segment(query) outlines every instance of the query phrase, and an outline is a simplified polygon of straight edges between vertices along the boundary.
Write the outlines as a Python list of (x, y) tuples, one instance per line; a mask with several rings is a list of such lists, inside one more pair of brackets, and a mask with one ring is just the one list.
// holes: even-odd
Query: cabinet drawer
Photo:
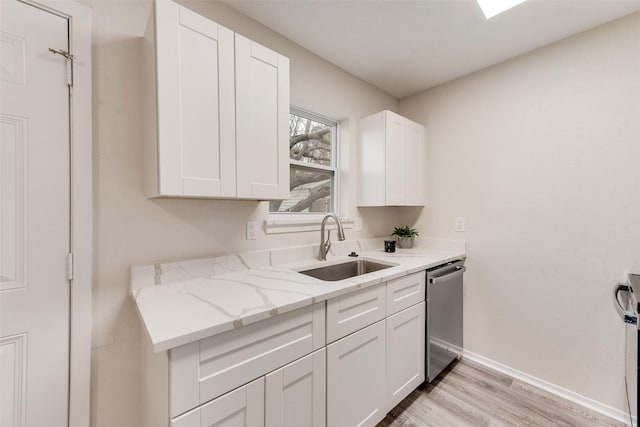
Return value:
[(327, 343), (332, 342), (338, 339), (376, 322), (384, 318), (386, 310), (385, 303), (385, 299), (386, 293), (384, 284), (355, 292), (327, 301)]
[(410, 275), (387, 282), (386, 302), (386, 310), (387, 316), (391, 315), (421, 302), (425, 300), (425, 272), (421, 271)]
[(324, 303), (320, 303), (297, 310), (171, 350), (170, 355), (170, 412), (172, 417), (176, 416), (314, 351), (325, 345), (324, 324), (325, 318)]

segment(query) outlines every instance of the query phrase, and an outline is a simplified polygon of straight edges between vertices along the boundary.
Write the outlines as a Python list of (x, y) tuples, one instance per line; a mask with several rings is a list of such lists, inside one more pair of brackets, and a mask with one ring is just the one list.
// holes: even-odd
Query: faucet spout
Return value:
[(325, 229), (326, 223), (329, 218), (333, 218), (337, 224), (337, 228), (338, 240), (343, 241), (345, 240), (344, 231), (340, 219), (333, 213), (328, 213), (323, 219), (321, 223), (321, 237), (319, 255), (319, 260), (326, 261), (326, 256), (331, 246), (330, 237), (330, 230), (328, 230), (327, 240), (325, 242)]

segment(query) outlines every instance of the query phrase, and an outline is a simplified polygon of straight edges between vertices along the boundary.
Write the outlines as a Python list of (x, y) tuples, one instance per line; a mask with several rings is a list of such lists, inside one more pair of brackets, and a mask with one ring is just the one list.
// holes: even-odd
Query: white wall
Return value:
[[(471, 351), (616, 408), (623, 410), (623, 327), (613, 308), (611, 293), (613, 283), (624, 279), (626, 270), (640, 261), (640, 14), (636, 14), (401, 101), (401, 113), (428, 126), (428, 204), (416, 222), (425, 235), (468, 239), (469, 256), (465, 287), (465, 348)], [(454, 233), (454, 216), (466, 217), (466, 233)]]
[[(147, 263), (159, 260), (202, 256), (265, 248), (314, 243), (319, 240), (318, 232), (271, 236), (260, 232), (256, 241), (244, 241), (244, 222), (249, 218), (262, 222), (267, 216), (267, 203), (227, 201), (183, 200), (149, 200), (143, 196), (141, 82), (146, 77), (141, 74), (141, 39), (150, 9), (148, 1), (86, 1), (93, 9), (94, 99), (95, 239), (92, 376), (92, 426), (138, 427), (140, 419), (140, 354), (141, 326), (129, 295), (129, 270), (132, 264)], [(291, 58), (291, 95), (297, 101), (343, 120), (347, 145), (355, 136), (354, 120), (383, 109), (397, 109), (397, 100), (352, 76), (218, 2), (184, 2), (192, 9)], [(401, 211), (394, 209), (368, 209), (358, 213), (352, 203), (345, 215), (362, 216), (365, 224), (363, 232), (347, 231), (347, 238), (388, 235)], [(347, 185), (353, 195), (355, 181), (347, 179)], [(355, 164), (350, 143), (348, 164)]]

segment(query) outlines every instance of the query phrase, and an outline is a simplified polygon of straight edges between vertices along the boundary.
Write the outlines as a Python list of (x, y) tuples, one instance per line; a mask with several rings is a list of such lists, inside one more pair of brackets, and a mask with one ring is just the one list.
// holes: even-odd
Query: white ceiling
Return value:
[(640, 10), (640, 0), (530, 0), (487, 21), (475, 0), (426, 0), (410, 1), (402, 0), (370, 1), (281, 0), (277, 1), (253, 0), (226, 0), (230, 6), (349, 72), (396, 97), (401, 98), (451, 80)]

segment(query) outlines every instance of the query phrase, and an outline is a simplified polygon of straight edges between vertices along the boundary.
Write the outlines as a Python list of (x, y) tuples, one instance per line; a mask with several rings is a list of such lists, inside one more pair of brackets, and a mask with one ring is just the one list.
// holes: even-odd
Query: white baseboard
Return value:
[(628, 423), (628, 417), (627, 413), (569, 390), (500, 363), (469, 351), (463, 349), (462, 357), (470, 360), (502, 373), (521, 381), (551, 393), (557, 396), (575, 403), (613, 419), (623, 423)]

